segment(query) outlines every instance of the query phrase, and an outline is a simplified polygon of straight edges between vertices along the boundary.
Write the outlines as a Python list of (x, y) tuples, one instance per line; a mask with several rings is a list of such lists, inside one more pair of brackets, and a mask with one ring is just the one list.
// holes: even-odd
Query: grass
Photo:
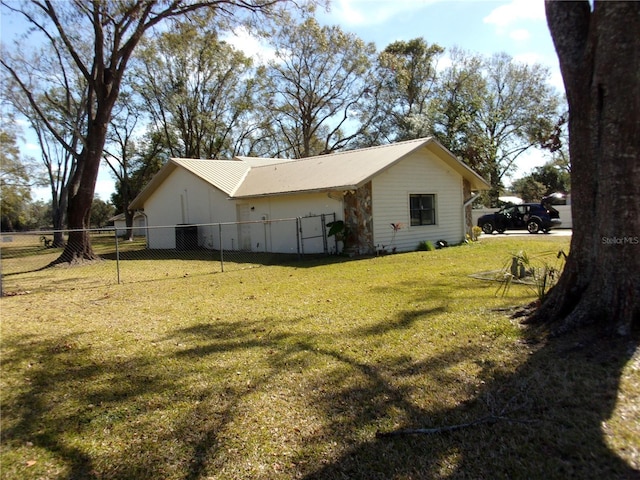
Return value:
[[(510, 252), (527, 251), (532, 255), (554, 249), (568, 250), (568, 239), (540, 236), (482, 240), (471, 245), (358, 260), (309, 261), (216, 274), (83, 288), (82, 281), (70, 292), (41, 291), (2, 299), (2, 360), (1, 381), (2, 409), (1, 478), (31, 479), (277, 479), (624, 478), (637, 478), (640, 461), (640, 360), (632, 344), (612, 341), (594, 349), (587, 336), (548, 341), (535, 337), (508, 317), (512, 307), (533, 301), (535, 293), (524, 285), (513, 285), (505, 297), (495, 296), (496, 284), (471, 278), (469, 274), (500, 268)], [(492, 414), (512, 419), (441, 434), (379, 437), (378, 432), (462, 424)], [(159, 268), (173, 268), (169, 259), (159, 261)]]

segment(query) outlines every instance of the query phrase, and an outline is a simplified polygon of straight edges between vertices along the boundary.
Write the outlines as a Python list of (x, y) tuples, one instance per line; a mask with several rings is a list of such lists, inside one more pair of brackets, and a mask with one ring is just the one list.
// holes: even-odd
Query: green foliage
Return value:
[(92, 203), (90, 224), (92, 228), (99, 228), (103, 227), (107, 225), (108, 221), (115, 213), (115, 209), (113, 205), (98, 198), (95, 198)]
[(569, 193), (571, 188), (570, 173), (570, 168), (566, 159), (560, 156), (542, 166), (534, 168), (530, 174), (513, 182), (511, 190), (526, 201), (539, 201), (543, 197), (555, 193)]
[(433, 129), (433, 114), (432, 105), (437, 82), (436, 62), (445, 50), (437, 44), (430, 45), (422, 38), (417, 38), (409, 41), (397, 41), (387, 46), (380, 54), (378, 58), (380, 73), (384, 81), (382, 85), (386, 95), (382, 96), (385, 101), (383, 111), (384, 121), (392, 124), (389, 128), (395, 130), (395, 140), (403, 140), (422, 137), (430, 135)]
[(284, 17), (271, 34), (271, 41), (278, 59), (269, 62), (267, 70), (268, 83), (260, 113), (270, 124), (272, 133), (277, 140), (282, 154), (295, 158), (301, 158), (328, 153), (344, 148), (362, 136), (371, 119), (372, 113), (368, 108), (367, 98), (375, 91), (371, 68), (375, 46), (336, 26), (321, 26), (314, 18), (306, 18), (299, 24), (290, 18)]
[(160, 136), (162, 143), (171, 156), (190, 158), (230, 158), (237, 154), (237, 144), (255, 125), (245, 124), (257, 99), (258, 71), (253, 67), (251, 59), (228, 43), (218, 40), (220, 20), (212, 9), (200, 14), (192, 15), (189, 22), (177, 22), (172, 28), (142, 42), (137, 55), (137, 62), (133, 71), (133, 89), (144, 101), (147, 111), (152, 117), (155, 132)]
[(427, 240), (426, 241), (422, 241), (418, 244), (417, 249), (419, 251), (432, 251), (436, 250), (436, 249), (432, 242)]
[(529, 65), (517, 62), (505, 54), (497, 54), (487, 58), (458, 52), (453, 60), (453, 65), (442, 74), (444, 81), (439, 92), (438, 109), (438, 120), (435, 126), (436, 135), (444, 145), (461, 158), (491, 183), (492, 188), (487, 202), (494, 206), (503, 187), (503, 178), (512, 172), (517, 158), (526, 151), (541, 144), (543, 140), (554, 134), (561, 103), (560, 97), (548, 83), (549, 71), (539, 64)]
[(344, 221), (340, 220), (336, 221), (327, 223), (326, 226), (330, 228), (329, 229), (328, 236), (342, 236), (346, 229)]
[(15, 133), (1, 128), (0, 133), (0, 176), (0, 197), (1, 227), (2, 231), (20, 230), (26, 227), (28, 216), (26, 206), (31, 199), (30, 186), (30, 176), (28, 166), (24, 163), (17, 146)]
[[(524, 250), (511, 255), (511, 257), (505, 264), (499, 275), (502, 284), (498, 289), (497, 293), (502, 292), (502, 296), (505, 296), (514, 282), (522, 283), (531, 287), (535, 293), (538, 301), (542, 301), (545, 297), (551, 287), (555, 285), (560, 277), (566, 258), (565, 251), (561, 250), (556, 253), (552, 252), (543, 252), (531, 258)], [(549, 263), (548, 259), (555, 256), (555, 261)]]
[(531, 175), (513, 181), (510, 190), (517, 196), (526, 202), (539, 202), (547, 193), (548, 189)]

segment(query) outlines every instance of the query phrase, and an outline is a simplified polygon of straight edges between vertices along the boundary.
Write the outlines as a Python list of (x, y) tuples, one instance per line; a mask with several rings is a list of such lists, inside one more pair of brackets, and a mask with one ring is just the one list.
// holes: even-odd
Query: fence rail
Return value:
[[(14, 295), (37, 291), (83, 288), (92, 286), (125, 283), (210, 274), (274, 264), (286, 264), (313, 255), (330, 255), (338, 252), (338, 245), (334, 237), (328, 237), (326, 224), (336, 219), (334, 213), (307, 217), (249, 222), (219, 223), (154, 227), (144, 227), (141, 234), (128, 239), (128, 232), (119, 227), (87, 230), (97, 260), (72, 263), (57, 263), (69, 238), (70, 230), (4, 233), (0, 234), (0, 289), (4, 295)], [(140, 227), (134, 227), (135, 233), (141, 233)]]

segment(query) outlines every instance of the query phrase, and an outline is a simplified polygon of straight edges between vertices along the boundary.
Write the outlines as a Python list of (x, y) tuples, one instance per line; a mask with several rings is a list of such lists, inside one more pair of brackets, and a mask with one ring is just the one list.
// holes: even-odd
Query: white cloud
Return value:
[(526, 29), (517, 29), (510, 32), (509, 35), (510, 38), (516, 41), (523, 41), (528, 40), (531, 36), (530, 32)]
[(328, 15), (332, 22), (344, 25), (351, 26), (379, 25), (396, 16), (408, 12), (415, 14), (417, 9), (437, 2), (442, 0), (396, 0), (392, 1), (386, 0), (335, 0), (331, 5), (331, 10)]
[(539, 53), (535, 52), (523, 52), (514, 55), (513, 58), (516, 62), (527, 64), (536, 64), (534, 63), (542, 64), (546, 64), (545, 60), (546, 60), (544, 56)]
[(438, 72), (442, 72), (453, 65), (453, 61), (448, 51), (445, 51), (444, 54), (437, 59), (436, 69)]
[(263, 42), (257, 37), (252, 35), (246, 27), (238, 27), (233, 32), (222, 39), (231, 45), (259, 63), (265, 63), (270, 60), (274, 60), (276, 56), (274, 49), (265, 42)]
[(510, 2), (499, 6), (490, 12), (483, 20), (484, 23), (495, 25), (499, 29), (503, 29), (521, 20), (545, 20), (545, 15), (544, 2), (541, 0), (511, 0)]

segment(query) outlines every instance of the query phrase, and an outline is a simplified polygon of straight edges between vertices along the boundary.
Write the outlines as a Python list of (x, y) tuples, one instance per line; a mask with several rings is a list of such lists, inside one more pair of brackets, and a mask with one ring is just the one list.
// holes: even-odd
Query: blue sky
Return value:
[[(561, 93), (564, 89), (556, 55), (545, 17), (544, 0), (332, 0), (330, 12), (318, 11), (316, 15), (321, 24), (338, 25), (345, 31), (353, 33), (365, 41), (374, 43), (379, 51), (394, 41), (423, 37), (429, 44), (436, 43), (445, 48), (445, 55), (439, 61), (440, 68), (447, 65), (446, 49), (454, 47), (489, 56), (495, 53), (506, 52), (519, 62), (541, 64), (550, 70), (549, 82)], [(241, 29), (233, 36), (225, 39), (249, 55), (266, 59), (271, 57), (271, 52)], [(518, 159), (513, 178), (522, 177), (549, 160), (548, 153), (532, 149)]]
[(345, 30), (356, 34), (365, 41), (374, 42), (379, 50), (394, 41), (422, 37), (429, 43), (436, 43), (445, 48), (457, 46), (463, 49), (487, 55), (505, 51), (519, 61), (540, 63), (552, 69), (551, 83), (559, 89), (563, 89), (557, 59), (546, 23), (543, 0), (343, 0), (334, 0), (331, 12), (318, 14), (320, 21), (329, 24), (338, 24)]
[[(339, 25), (343, 30), (354, 33), (365, 41), (375, 43), (379, 51), (396, 40), (407, 40), (422, 37), (429, 43), (436, 43), (446, 49), (456, 46), (462, 49), (487, 55), (499, 52), (507, 52), (517, 61), (542, 64), (550, 69), (550, 83), (560, 91), (564, 90), (557, 59), (546, 23), (543, 0), (333, 0), (330, 12), (320, 11), (316, 15), (322, 24)], [(547, 159), (543, 154), (535, 151), (524, 156), (519, 162), (515, 178), (529, 173), (531, 169), (544, 163)], [(113, 180), (107, 167), (103, 165), (95, 192), (103, 199), (107, 201), (113, 188)], [(248, 53), (268, 55), (256, 41), (241, 35), (230, 41)], [(12, 28), (3, 21), (3, 41)], [(27, 145), (25, 153), (35, 156), (38, 152), (31, 149), (36, 146)], [(446, 56), (440, 60), (441, 66), (447, 64)]]
[[(556, 54), (546, 22), (544, 0), (333, 0), (330, 13), (319, 12), (318, 17), (322, 23), (340, 25), (343, 30), (354, 33), (364, 40), (375, 43), (379, 51), (394, 41), (422, 37), (429, 43), (436, 43), (447, 49), (454, 47), (486, 55), (505, 51), (517, 61), (528, 63), (538, 63), (548, 68), (550, 72), (549, 82), (561, 93), (564, 89)], [(520, 157), (513, 178), (521, 177), (548, 160), (548, 154), (533, 149)], [(441, 63), (447, 63), (446, 54)]]

